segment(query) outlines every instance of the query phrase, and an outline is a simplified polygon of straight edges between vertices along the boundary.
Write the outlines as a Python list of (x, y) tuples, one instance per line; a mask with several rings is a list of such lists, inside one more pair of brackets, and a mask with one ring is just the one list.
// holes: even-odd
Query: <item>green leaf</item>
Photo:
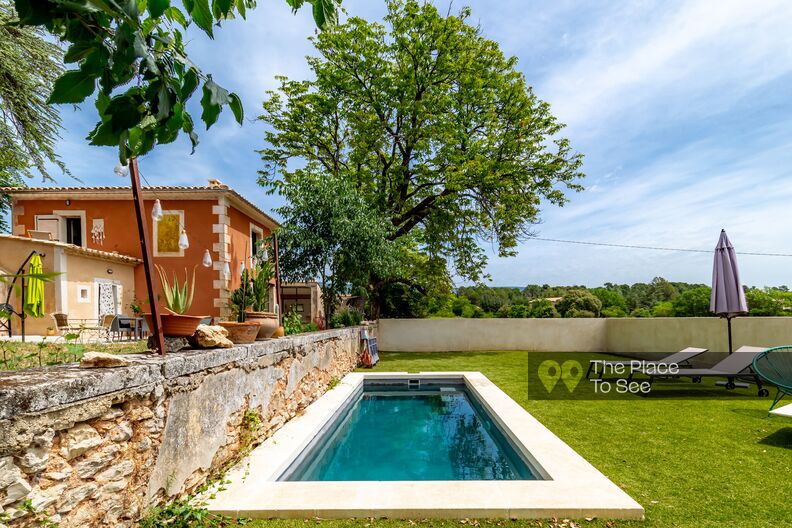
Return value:
[(188, 134), (191, 142), (192, 148), (191, 154), (194, 154), (196, 148), (199, 143), (199, 139), (197, 135), (194, 131), (194, 124), (191, 116), (188, 112), (184, 112), (182, 116), (183, 125), (182, 126), (182, 130)]
[(211, 38), (213, 38), (213, 33), (212, 29), (213, 19), (208, 0), (194, 0), (193, 8), (190, 12), (191, 17), (198, 27), (202, 29)]
[(186, 18), (182, 11), (174, 6), (170, 6), (165, 12), (165, 16), (170, 20), (180, 25), (184, 28), (187, 28), (188, 23)]
[(96, 76), (79, 70), (71, 70), (66, 72), (55, 81), (52, 92), (48, 100), (49, 104), (79, 103), (83, 101), (94, 92), (95, 86)]
[(203, 110), (201, 118), (206, 125), (207, 130), (215, 123), (222, 109), (222, 104), (228, 104), (230, 100), (228, 91), (215, 83), (210, 75), (203, 86), (203, 95), (201, 101)]
[(64, 55), (63, 60), (66, 63), (74, 63), (84, 58), (92, 52), (95, 49), (94, 42), (76, 42), (70, 46)]
[(138, 98), (128, 94), (123, 94), (112, 98), (110, 103), (107, 108), (106, 112), (110, 117), (110, 123), (114, 131), (118, 132), (132, 128), (140, 123), (143, 116), (139, 107), (140, 104)]
[(120, 138), (120, 133), (113, 131), (112, 127), (109, 121), (98, 124), (88, 136), (89, 142), (91, 145), (102, 146), (114, 146), (119, 144)]
[(197, 72), (194, 68), (189, 68), (185, 74), (183, 83), (181, 89), (181, 99), (185, 100), (189, 99), (192, 94), (198, 86), (199, 78)]
[(148, 10), (151, 17), (156, 18), (162, 16), (165, 12), (170, 6), (170, 0), (148, 0)]
[(237, 94), (233, 93), (229, 93), (229, 102), (228, 104), (232, 111), (234, 115), (237, 122), (241, 125), (243, 124), (244, 114), (244, 110), (240, 99)]
[(233, 0), (213, 0), (213, 5), (216, 11), (218, 11), (222, 17), (227, 17), (229, 14), (233, 5)]

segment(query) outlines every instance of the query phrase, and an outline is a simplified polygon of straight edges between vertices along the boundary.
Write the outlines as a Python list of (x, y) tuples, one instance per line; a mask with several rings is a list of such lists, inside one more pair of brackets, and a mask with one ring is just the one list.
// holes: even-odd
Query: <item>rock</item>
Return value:
[(101, 352), (87, 352), (81, 357), (80, 366), (84, 368), (94, 368), (117, 367), (127, 366), (131, 364), (129, 360), (117, 355)]
[(44, 432), (33, 437), (33, 443), (40, 447), (45, 447), (50, 448), (53, 442), (55, 433), (54, 429), (49, 428)]
[(100, 470), (107, 466), (113, 459), (120, 449), (117, 445), (111, 445), (104, 449), (88, 455), (85, 459), (74, 465), (74, 469), (78, 476), (83, 479), (90, 477)]
[[(173, 353), (189, 347), (189, 343), (186, 337), (165, 337), (164, 340), (166, 351), (168, 353)], [(154, 336), (149, 336), (147, 344), (149, 350), (156, 350), (156, 341)]]
[(97, 485), (90, 483), (89, 483), (73, 488), (65, 492), (58, 506), (58, 512), (61, 513), (68, 512), (75, 508), (79, 503), (93, 494), (97, 489)]
[(101, 444), (102, 439), (98, 432), (92, 427), (86, 424), (78, 424), (64, 433), (61, 439), (61, 446), (60, 453), (63, 458), (70, 460), (84, 453), (88, 450)]
[(122, 442), (127, 440), (131, 438), (133, 434), (133, 430), (129, 422), (121, 422), (110, 434), (110, 439), (114, 442)]
[(0, 506), (4, 506), (18, 502), (28, 496), (32, 489), (29, 483), (25, 479), (20, 476), (5, 489), (5, 497), (0, 502)]
[(233, 342), (228, 339), (228, 331), (221, 326), (199, 325), (193, 335), (188, 339), (190, 344), (193, 348), (230, 348), (234, 346)]
[(9, 486), (22, 476), (21, 472), (17, 466), (15, 465), (13, 457), (6, 457), (0, 458), (0, 490), (3, 490)]
[(125, 489), (129, 484), (127, 479), (122, 479), (120, 480), (112, 481), (108, 483), (101, 487), (97, 493), (97, 498), (107, 497), (109, 495), (111, 496)]
[(59, 484), (43, 490), (38, 488), (31, 492), (28, 497), (31, 501), (31, 504), (36, 511), (40, 511), (45, 509), (54, 504), (58, 500), (65, 490), (67, 486), (66, 484)]
[(22, 456), (17, 459), (17, 465), (26, 473), (30, 474), (37, 473), (45, 469), (49, 460), (50, 447), (31, 447)]
[(150, 449), (152, 445), (151, 441), (148, 437), (144, 437), (144, 438), (140, 440), (141, 441), (137, 443), (136, 448), (137, 452), (142, 453), (149, 450)]
[(134, 463), (130, 460), (126, 460), (116, 465), (115, 465), (96, 475), (95, 479), (100, 482), (115, 481), (128, 476), (134, 471), (135, 467)]
[(62, 481), (68, 479), (72, 475), (73, 471), (70, 467), (66, 466), (60, 471), (53, 471), (47, 472), (42, 475), (43, 478), (53, 481)]
[(124, 412), (122, 409), (115, 407), (111, 407), (106, 413), (102, 415), (100, 419), (108, 421), (116, 419), (123, 416)]
[(150, 419), (154, 417), (154, 413), (150, 408), (142, 406), (132, 407), (128, 412), (128, 416), (129, 420), (134, 421), (141, 421)]

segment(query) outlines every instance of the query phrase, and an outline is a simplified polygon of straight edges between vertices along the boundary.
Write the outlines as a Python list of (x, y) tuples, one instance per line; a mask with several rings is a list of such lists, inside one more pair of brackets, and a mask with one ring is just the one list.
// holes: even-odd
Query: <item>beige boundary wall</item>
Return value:
[[(491, 350), (566, 351), (623, 353), (638, 352), (673, 352), (692, 345), (718, 352), (727, 350), (727, 329), (725, 319), (714, 318), (632, 318), (586, 319), (386, 319), (379, 322), (379, 350), (386, 351), (424, 352)], [(775, 346), (792, 344), (792, 317), (742, 317), (733, 320), (733, 339), (735, 348), (742, 345)]]
[[(360, 327), (355, 327), (298, 335), (229, 348), (179, 352), (160, 356), (138, 354), (122, 356), (130, 362), (129, 366), (87, 369), (72, 365), (0, 373), (0, 514), (11, 517), (10, 528), (39, 526), (42, 519), (59, 523), (60, 528), (131, 528), (148, 507), (194, 491), (252, 447), (268, 437), (325, 392), (333, 378), (341, 378), (356, 367), (361, 348)], [(39, 515), (38, 521), (20, 507), (27, 499)], [(376, 325), (367, 327), (370, 334), (376, 335)]]

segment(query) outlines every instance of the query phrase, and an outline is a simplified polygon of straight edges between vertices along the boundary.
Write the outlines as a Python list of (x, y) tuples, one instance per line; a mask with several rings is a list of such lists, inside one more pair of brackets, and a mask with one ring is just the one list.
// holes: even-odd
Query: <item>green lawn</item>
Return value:
[(44, 341), (36, 343), (11, 341), (0, 341), (0, 371), (11, 370), (17, 370), (70, 363), (79, 361), (83, 354), (88, 351), (93, 351), (120, 354), (146, 352), (146, 340), (111, 343), (82, 343), (78, 341), (67, 342), (59, 337), (51, 337)]
[[(654, 397), (617, 400), (528, 400), (527, 352), (469, 352), (465, 353), (383, 353), (378, 371), (480, 371), (640, 503), (646, 509), (646, 520), (641, 522), (580, 521), (580, 526), (698, 527), (732, 526), (745, 527), (779, 527), (792, 525), (792, 421), (778, 417), (765, 419), (770, 399), (756, 399), (754, 389), (732, 392), (724, 399), (657, 398), (662, 390), (667, 395), (681, 394), (689, 384), (656, 384)], [(322, 521), (323, 528), (359, 527), (364, 528), (407, 526), (413, 521), (388, 520)], [(564, 526), (562, 522), (510, 521), (480, 521), (481, 526)], [(257, 521), (246, 525), (261, 528), (293, 528), (312, 521)], [(431, 528), (459, 526), (459, 521), (434, 521), (415, 521)], [(703, 391), (711, 393), (716, 389), (711, 387)]]

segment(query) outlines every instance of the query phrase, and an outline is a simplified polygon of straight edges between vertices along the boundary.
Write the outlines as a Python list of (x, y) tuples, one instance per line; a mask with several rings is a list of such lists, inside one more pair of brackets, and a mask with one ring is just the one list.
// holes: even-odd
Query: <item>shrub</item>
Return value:
[(555, 318), (559, 317), (558, 312), (550, 301), (546, 299), (540, 299), (531, 303), (530, 308), (530, 317), (539, 318)]
[(511, 306), (508, 315), (509, 318), (526, 318), (529, 314), (529, 310), (528, 306), (521, 304)]
[(630, 312), (630, 317), (642, 318), (646, 318), (653, 317), (651, 313), (648, 309), (639, 307), (640, 308), (636, 308)]
[(704, 317), (713, 315), (709, 310), (710, 302), (711, 288), (704, 286), (688, 290), (676, 297), (672, 302), (674, 313), (677, 317)]
[(608, 318), (619, 318), (627, 316), (627, 312), (622, 308), (617, 306), (610, 306), (601, 310), (601, 316)]
[(384, 318), (422, 318), (427, 316), (428, 304), (427, 297), (416, 287), (410, 284), (398, 283), (389, 283), (382, 286), (377, 293), (380, 305), (380, 316)]
[(652, 315), (655, 317), (673, 317), (675, 314), (673, 303), (669, 301), (663, 301), (655, 304), (652, 309)]
[(574, 310), (577, 312), (591, 312), (595, 318), (598, 316), (602, 307), (602, 302), (590, 292), (586, 290), (569, 290), (562, 298), (555, 307), (563, 317), (575, 317), (575, 315), (566, 315), (569, 311)]
[(363, 318), (363, 313), (354, 308), (342, 308), (334, 312), (330, 319), (330, 328), (339, 328), (359, 325)]
[(567, 310), (563, 317), (568, 318), (594, 318), (598, 316), (594, 312), (587, 310), (580, 310), (576, 308), (572, 308)]
[(757, 288), (752, 288), (745, 291), (746, 300), (749, 310), (749, 315), (754, 316), (776, 316), (784, 314), (782, 303), (767, 292)]
[(600, 288), (591, 289), (591, 293), (601, 301), (603, 311), (607, 308), (619, 308), (626, 316), (627, 306), (626, 301), (623, 295), (617, 290), (605, 288)]

